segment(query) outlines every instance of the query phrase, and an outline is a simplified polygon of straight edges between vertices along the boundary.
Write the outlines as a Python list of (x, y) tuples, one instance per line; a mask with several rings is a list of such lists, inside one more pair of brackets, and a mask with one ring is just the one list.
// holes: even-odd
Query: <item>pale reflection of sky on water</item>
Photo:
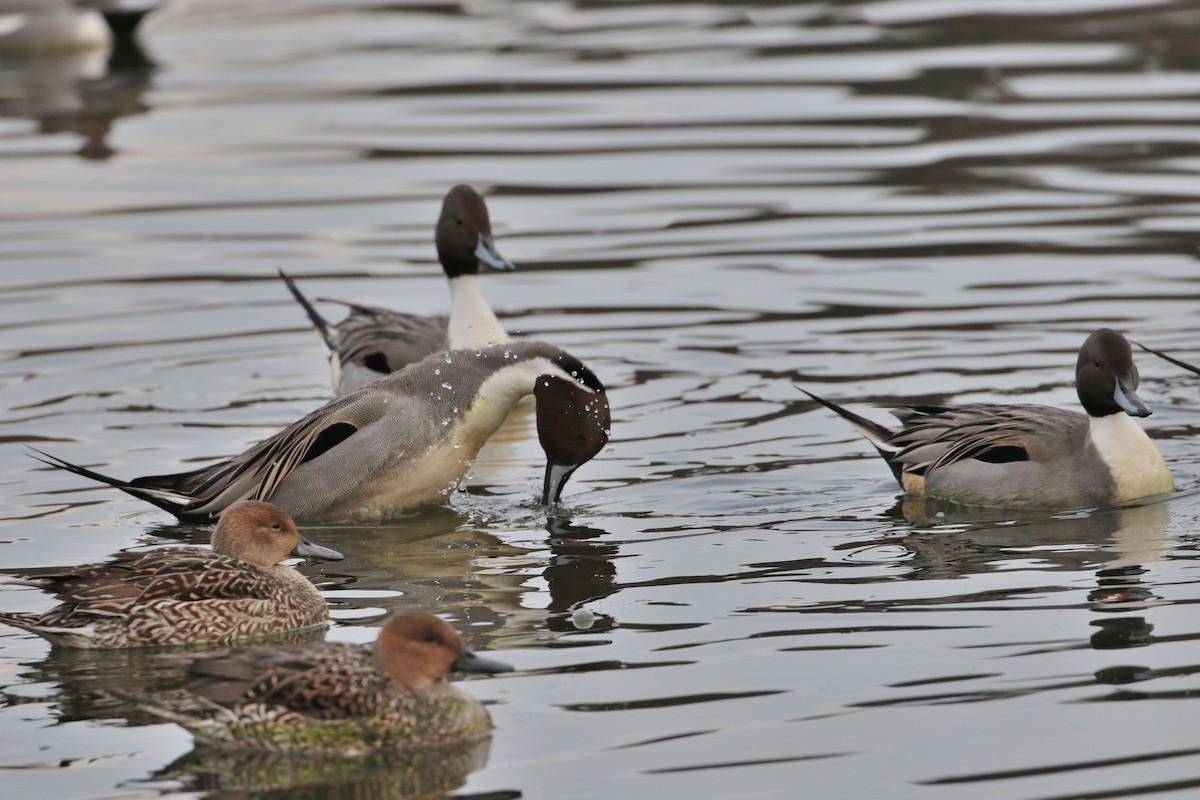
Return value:
[[(1190, 796), (1200, 784), (1200, 750), (1194, 740), (1200, 624), (1196, 623), (1200, 380), (1145, 354), (1138, 357), (1149, 430), (1176, 474), (1177, 495), (1142, 507), (1059, 514), (968, 513), (901, 504), (886, 468), (851, 430), (796, 391), (799, 384), (884, 420), (887, 402), (1027, 401), (1074, 407), (1073, 364), (1082, 338), (1100, 324), (1199, 362), (1200, 4), (1127, 0), (791, 3), (450, 2), (256, 4), (193, 0), (167, 3), (147, 19), (137, 60), (0, 57), (0, 483), (0, 563), (6, 571), (81, 563), (130, 546), (206, 540), (209, 532), (30, 460), (26, 444), (122, 477), (184, 468), (239, 451), (323, 402), (330, 394), (320, 346), (274, 272), (283, 267), (312, 294), (428, 311), (447, 307), (431, 239), (440, 197), (452, 183), (471, 182), (488, 196), (498, 244), (519, 271), (486, 278), (485, 292), (513, 331), (552, 340), (586, 361), (612, 389), (613, 442), (567, 486), (565, 509), (550, 519), (534, 503), (541, 457), (526, 415), (476, 465), (472, 491), (383, 527), (308, 528), (313, 538), (347, 553), (345, 562), (304, 565), (335, 608), (329, 639), (371, 641), (385, 612), (419, 605), (445, 615), (475, 646), (499, 651), (522, 671), (466, 684), (491, 706), (497, 729), (489, 745), (444, 754), (333, 765), (192, 751), (190, 735), (115, 705), (101, 690), (170, 682), (171, 672), (143, 654), (71, 654), (8, 627), (0, 631), (0, 765), (6, 790), (24, 798), (179, 796), (398, 797), (414, 793), (488, 797), (1100, 798)], [(0, 585), (0, 609), (47, 609), (39, 591)]]

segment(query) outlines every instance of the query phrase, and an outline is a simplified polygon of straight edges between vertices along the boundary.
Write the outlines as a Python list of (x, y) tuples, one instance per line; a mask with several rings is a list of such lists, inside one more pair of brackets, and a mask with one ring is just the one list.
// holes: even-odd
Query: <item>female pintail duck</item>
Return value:
[(1016, 508), (1063, 508), (1115, 503), (1171, 492), (1173, 479), (1160, 453), (1131, 416), (1145, 417), (1151, 413), (1135, 393), (1139, 379), (1128, 340), (1113, 329), (1100, 329), (1091, 334), (1080, 349), (1076, 371), (1076, 388), (1086, 414), (1038, 405), (911, 406), (891, 411), (902, 423), (900, 430), (889, 429), (808, 392), (810, 397), (842, 416), (873, 443), (907, 493), (969, 505)]
[(292, 556), (342, 560), (339, 552), (313, 544), (300, 536), (292, 519), (279, 508), (267, 502), (241, 501), (226, 508), (212, 536), (212, 550), (193, 547), (166, 547), (118, 554), (112, 560), (30, 578), (31, 582), (55, 594), (62, 603), (44, 614), (0, 614), (0, 621), (30, 631), (60, 646), (83, 648), (127, 648), (227, 642), (320, 626), (328, 622), (327, 604), (313, 583), (291, 567), (278, 563)]
[(128, 696), (151, 713), (186, 727), (203, 744), (282, 751), (316, 751), (357, 755), (376, 750), (449, 743), (486, 733), (492, 722), (483, 705), (445, 680), (451, 671), (510, 672), (511, 666), (476, 655), (464, 647), (454, 629), (440, 618), (426, 612), (407, 612), (389, 618), (374, 645), (327, 643), (244, 649), (194, 657), (172, 656), (196, 680), (185, 689), (158, 697)]
[(607, 441), (611, 415), (604, 387), (588, 367), (563, 350), (533, 339), (480, 349), (441, 352), (332, 401), (240, 455), (200, 470), (121, 481), (35, 450), (49, 464), (113, 486), (188, 520), (207, 519), (242, 498), (270, 500), (301, 521), (369, 521), (386, 519), (402, 509), (444, 499), (463, 477), (485, 441), (497, 430), (511, 409), (527, 394), (535, 395), (538, 434), (547, 458), (542, 500), (547, 505), (557, 502), (570, 474), (597, 454)]
[(451, 297), (451, 314), (432, 316), (400, 313), (377, 307), (348, 303), (349, 316), (336, 326), (323, 318), (287, 275), (279, 273), (326, 343), (334, 391), (340, 395), (419, 360), (432, 353), (444, 350), (482, 347), (495, 343), (506, 343), (511, 340), (479, 289), (477, 277), (481, 265), (499, 271), (511, 271), (515, 267), (498, 253), (493, 240), (487, 207), (482, 197), (469, 185), (456, 185), (445, 197), (435, 233), (437, 252), (448, 281)]

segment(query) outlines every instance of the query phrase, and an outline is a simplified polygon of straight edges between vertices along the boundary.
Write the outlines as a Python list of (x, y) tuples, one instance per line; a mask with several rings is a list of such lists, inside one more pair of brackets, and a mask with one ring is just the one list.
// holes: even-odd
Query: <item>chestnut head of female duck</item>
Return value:
[(211, 543), (213, 552), (234, 557), (262, 568), (269, 568), (290, 557), (307, 557), (341, 561), (344, 557), (340, 552), (314, 543), (301, 536), (292, 517), (273, 503), (254, 500), (242, 500), (228, 507), (220, 514), (219, 523), (213, 533)]
[(452, 671), (497, 673), (513, 671), (511, 666), (479, 655), (465, 647), (456, 631), (442, 619), (432, 614), (414, 611), (399, 614), (391, 618), (383, 627), (373, 647), (373, 658), (376, 669), (394, 683), (409, 689), (419, 689), (446, 680)]

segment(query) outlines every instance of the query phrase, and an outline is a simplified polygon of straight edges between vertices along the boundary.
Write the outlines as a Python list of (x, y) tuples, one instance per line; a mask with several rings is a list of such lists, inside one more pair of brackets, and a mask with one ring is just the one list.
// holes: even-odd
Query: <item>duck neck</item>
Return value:
[(494, 343), (508, 343), (510, 339), (500, 322), (490, 307), (479, 288), (477, 275), (469, 274), (454, 277), (449, 280), (451, 303), (448, 331), (450, 349), (481, 347)]

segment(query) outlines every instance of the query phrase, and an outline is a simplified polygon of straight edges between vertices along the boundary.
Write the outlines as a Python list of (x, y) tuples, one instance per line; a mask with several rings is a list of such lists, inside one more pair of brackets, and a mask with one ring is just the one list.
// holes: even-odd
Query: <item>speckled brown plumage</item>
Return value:
[(373, 646), (337, 643), (237, 650), (197, 657), (173, 657), (195, 680), (185, 690), (136, 700), (150, 712), (185, 726), (203, 743), (284, 751), (322, 751), (352, 754), (461, 740), (487, 732), (491, 726), (490, 716), (480, 703), (444, 680), (452, 669), (492, 672), (506, 671), (508, 666), (484, 659), (464, 649), (452, 628), (438, 618), (420, 611), (392, 617)]
[(37, 576), (28, 581), (55, 595), (61, 604), (42, 614), (0, 614), (0, 621), (29, 630), (59, 645), (89, 648), (120, 648), (228, 642), (321, 625), (329, 619), (326, 603), (320, 593), (300, 572), (277, 563), (294, 552), (332, 558), (341, 555), (302, 540), (289, 516), (268, 502), (245, 501), (229, 508), (214, 534), (214, 546), (223, 553), (195, 547), (174, 547), (118, 554), (109, 561)]

